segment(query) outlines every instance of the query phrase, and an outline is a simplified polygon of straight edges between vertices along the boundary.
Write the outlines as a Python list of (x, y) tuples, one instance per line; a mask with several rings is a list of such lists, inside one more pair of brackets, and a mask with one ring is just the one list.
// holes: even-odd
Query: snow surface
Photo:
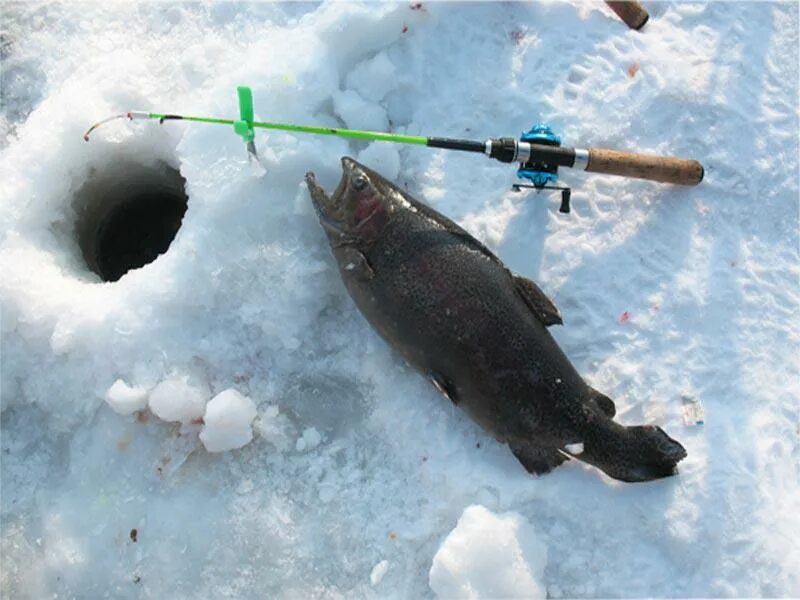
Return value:
[(540, 580), (546, 561), (546, 547), (538, 539), (534, 530), (524, 518), (514, 512), (498, 515), (479, 505), (474, 505), (465, 509), (454, 530), (447, 536), (434, 557), (429, 577), (431, 587), (439, 598), (466, 598), (472, 600), (483, 598), (546, 598), (546, 592)]
[[(498, 516), (512, 511), (531, 524), (548, 553), (540, 581), (550, 597), (800, 596), (800, 409), (798, 197), (798, 5), (794, 3), (646, 3), (652, 18), (643, 33), (631, 32), (601, 3), (371, 4), (109, 3), (4, 3), (2, 24), (3, 145), (0, 178), (0, 300), (2, 304), (2, 468), (0, 593), (6, 598), (433, 597), (428, 571), (466, 507), (477, 503)], [(658, 423), (689, 450), (678, 477), (646, 484), (624, 485), (574, 461), (538, 479), (388, 349), (357, 312), (342, 285), (301, 177), (311, 169), (329, 189), (338, 181), (341, 154), (357, 156), (465, 226), (519, 273), (537, 280), (559, 306), (566, 325), (553, 333), (586, 381), (615, 399), (622, 423)], [(563, 170), (562, 179), (573, 186), (573, 213), (563, 216), (553, 195), (513, 194), (514, 169), (476, 155), (259, 131), (255, 140), (267, 174), (247, 162), (240, 138), (225, 126), (116, 121), (83, 142), (88, 124), (130, 108), (234, 117), (238, 83), (253, 87), (257, 118), (478, 139), (519, 133), (539, 121), (551, 123), (567, 143), (698, 158), (707, 170), (702, 186), (685, 188)], [(186, 180), (190, 203), (180, 231), (166, 255), (105, 285), (85, 265), (76, 241), (74, 195), (93, 173), (112, 174), (121, 164), (159, 162), (175, 165)], [(117, 380), (149, 391), (177, 376), (204, 390), (202, 402), (231, 388), (256, 403), (255, 440), (238, 450), (209, 454), (198, 439), (200, 424), (166, 423), (145, 410), (123, 417), (106, 405), (106, 394)], [(683, 396), (702, 403), (706, 425), (687, 428), (680, 419)], [(392, 566), (380, 578), (373, 569), (385, 560)]]

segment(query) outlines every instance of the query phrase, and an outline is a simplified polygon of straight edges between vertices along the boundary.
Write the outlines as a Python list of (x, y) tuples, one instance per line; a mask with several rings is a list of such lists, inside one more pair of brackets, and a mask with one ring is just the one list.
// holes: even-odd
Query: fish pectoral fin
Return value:
[(460, 400), (452, 383), (445, 377), (435, 373), (431, 374), (431, 380), (434, 386), (447, 398), (455, 405), (458, 405)]
[(361, 252), (352, 246), (346, 245), (334, 247), (334, 253), (340, 267), (346, 274), (351, 275), (362, 281), (369, 281), (374, 277), (374, 273), (365, 255)]
[(511, 451), (528, 472), (533, 474), (540, 475), (547, 473), (569, 459), (567, 455), (561, 452), (557, 448), (542, 446), (531, 443), (515, 444), (510, 445)]
[(557, 307), (538, 286), (538, 285), (529, 279), (518, 275), (513, 275), (514, 282), (518, 293), (522, 298), (536, 317), (546, 326), (558, 324), (562, 324), (563, 322)]
[(615, 403), (610, 398), (593, 388), (590, 388), (590, 398), (600, 409), (604, 413), (610, 418), (614, 417), (616, 413)]

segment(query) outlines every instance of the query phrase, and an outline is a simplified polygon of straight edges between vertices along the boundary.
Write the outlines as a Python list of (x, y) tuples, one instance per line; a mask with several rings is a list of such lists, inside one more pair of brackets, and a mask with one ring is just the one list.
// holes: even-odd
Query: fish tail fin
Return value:
[(688, 455), (683, 446), (678, 442), (667, 435), (660, 427), (651, 425), (637, 426), (624, 426), (607, 419), (603, 423), (596, 421), (593, 427), (588, 428), (583, 451), (577, 458), (599, 468), (612, 478), (629, 482), (643, 482), (675, 475), (677, 471), (677, 464)]

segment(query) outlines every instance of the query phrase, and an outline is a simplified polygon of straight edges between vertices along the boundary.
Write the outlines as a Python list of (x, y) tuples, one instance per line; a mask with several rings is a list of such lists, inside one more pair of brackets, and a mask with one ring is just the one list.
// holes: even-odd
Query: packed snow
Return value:
[[(0, 593), (3, 597), (168, 598), (489, 597), (498, 593), (559, 597), (800, 596), (800, 268), (798, 224), (798, 12), (797, 3), (645, 3), (652, 17), (642, 33), (628, 30), (602, 2), (544, 3), (4, 3), (0, 51), (2, 78), (0, 189), (1, 424)], [(621, 423), (657, 423), (689, 451), (677, 477), (644, 484), (621, 484), (574, 460), (543, 477), (531, 477), (511, 455), (393, 353), (360, 316), (343, 287), (302, 178), (311, 169), (332, 190), (345, 154), (356, 157), (463, 225), (518, 272), (537, 281), (559, 307), (565, 323), (552, 332), (586, 381), (615, 400)], [(115, 120), (82, 141), (87, 126), (111, 114), (135, 110), (236, 117), (236, 85), (252, 87), (257, 119), (475, 139), (518, 134), (538, 122), (550, 123), (567, 144), (698, 158), (706, 168), (703, 184), (690, 188), (562, 170), (562, 180), (573, 187), (571, 214), (559, 214), (557, 195), (514, 193), (515, 169), (478, 155), (258, 130), (255, 141), (264, 169), (248, 159), (241, 139), (228, 126)], [(86, 265), (76, 237), (80, 191), (87, 182), (165, 163), (181, 171), (190, 201), (179, 232), (166, 254), (112, 283), (103, 283)], [(682, 419), (687, 405), (703, 410), (703, 425)]]

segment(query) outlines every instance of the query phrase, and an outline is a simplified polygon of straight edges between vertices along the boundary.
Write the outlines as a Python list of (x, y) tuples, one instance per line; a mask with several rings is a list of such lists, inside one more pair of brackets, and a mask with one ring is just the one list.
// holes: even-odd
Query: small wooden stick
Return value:
[(648, 22), (649, 15), (646, 9), (636, 0), (611, 1), (609, 0), (605, 2), (618, 16), (622, 20), (627, 24), (629, 28), (639, 31)]

